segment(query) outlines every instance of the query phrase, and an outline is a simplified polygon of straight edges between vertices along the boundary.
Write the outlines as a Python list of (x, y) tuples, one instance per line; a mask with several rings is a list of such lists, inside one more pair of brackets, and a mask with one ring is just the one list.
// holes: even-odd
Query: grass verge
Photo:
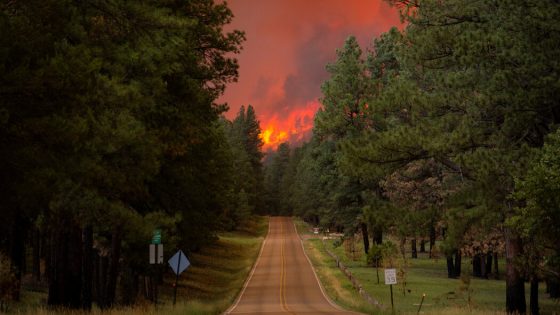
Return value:
[[(426, 294), (421, 311), (422, 314), (449, 314), (454, 315), (465, 314), (476, 315), (505, 314), (505, 280), (488, 280), (471, 278), (468, 285), (459, 279), (447, 279), (445, 259), (433, 260), (422, 254), (418, 259), (409, 259), (409, 266), (403, 295), (403, 286), (399, 284), (393, 286), (395, 309), (397, 314), (417, 314), (422, 295)], [(383, 268), (379, 270), (381, 283), (377, 284), (376, 269), (365, 265), (365, 255), (357, 261), (353, 261), (347, 257), (343, 246), (333, 247), (333, 240), (327, 240), (326, 244), (329, 249), (336, 254), (358, 280), (366, 291), (383, 305), (383, 309), (377, 308), (367, 304), (355, 290), (342, 272), (337, 268), (334, 260), (327, 254), (320, 236), (311, 234), (309, 227), (299, 219), (295, 219), (297, 229), (304, 240), (304, 246), (329, 297), (338, 304), (348, 309), (369, 314), (391, 314), (390, 287), (384, 284)], [(539, 291), (540, 314), (560, 314), (560, 303), (551, 299), (546, 295), (544, 285), (540, 284)], [(464, 258), (463, 263), (463, 273), (469, 273), (472, 267), (469, 258)], [(526, 291), (526, 300), (529, 304), (529, 288), (527, 284)], [(506, 271), (501, 264), (501, 272)]]
[(297, 230), (303, 240), (305, 250), (312, 263), (316, 273), (326, 293), (332, 301), (343, 308), (359, 312), (371, 314), (377, 309), (365, 301), (359, 295), (353, 288), (351, 282), (347, 279), (328, 255), (324, 248), (321, 244), (321, 240), (314, 235), (306, 223), (297, 218), (293, 218)]
[(232, 304), (239, 293), (257, 257), (268, 227), (268, 217), (257, 217), (238, 231), (220, 234), (218, 242), (204, 248), (198, 253), (190, 254), (191, 267), (181, 275), (178, 288), (176, 306), (172, 305), (172, 279), (166, 277), (165, 284), (160, 286), (160, 299), (157, 307), (149, 303), (141, 303), (132, 307), (119, 308), (117, 307), (103, 311), (95, 308), (90, 312), (75, 311), (63, 309), (49, 309), (39, 302), (46, 299), (45, 293), (40, 293), (27, 291), (23, 292), (23, 302), (18, 305), (14, 305), (10, 313), (15, 314), (24, 314), (53, 315), (57, 314), (72, 315), (98, 314), (109, 315), (118, 315), (133, 314), (137, 315), (166, 314), (221, 314)]

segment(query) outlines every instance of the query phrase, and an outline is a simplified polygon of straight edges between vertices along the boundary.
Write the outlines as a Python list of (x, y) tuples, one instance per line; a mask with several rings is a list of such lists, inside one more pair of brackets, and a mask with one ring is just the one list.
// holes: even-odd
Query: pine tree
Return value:
[[(215, 4), (210, 0), (167, 3), (115, 1), (111, 2), (36, 1), (12, 2), (0, 5), (1, 14), (0, 95), (0, 173), (13, 179), (10, 183), (2, 183), (1, 192), (6, 201), (1, 206), (10, 223), (17, 223), (19, 230), (0, 234), (1, 244), (11, 244), (16, 269), (21, 269), (22, 255), (25, 251), (24, 234), (37, 222), (42, 222), (49, 264), (49, 304), (90, 309), (93, 298), (102, 309), (115, 303), (120, 263), (145, 248), (145, 241), (154, 226), (142, 218), (152, 213), (164, 213), (182, 233), (180, 238), (168, 238), (188, 248), (195, 248), (210, 240), (219, 226), (217, 222), (229, 189), (224, 135), (215, 126), (218, 116), (225, 108), (214, 103), (226, 85), (237, 78), (237, 62), (228, 54), (238, 52), (244, 35), (240, 32), (222, 33), (223, 24), (231, 22), (232, 14), (225, 4)], [(89, 261), (101, 259), (93, 248), (93, 236), (98, 250), (109, 251), (107, 276), (93, 281)], [(99, 284), (97, 296), (91, 297), (92, 282)]]

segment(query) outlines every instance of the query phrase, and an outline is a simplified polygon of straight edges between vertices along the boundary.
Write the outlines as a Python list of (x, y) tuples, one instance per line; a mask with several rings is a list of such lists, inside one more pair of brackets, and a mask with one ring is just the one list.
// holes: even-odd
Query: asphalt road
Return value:
[(329, 302), (323, 293), (309, 261), (303, 250), (303, 246), (292, 222), (291, 218), (283, 217), (271, 217), (269, 225), (269, 231), (261, 252), (254, 269), (238, 301), (227, 313), (232, 314), (324, 314), (358, 314), (342, 310)]

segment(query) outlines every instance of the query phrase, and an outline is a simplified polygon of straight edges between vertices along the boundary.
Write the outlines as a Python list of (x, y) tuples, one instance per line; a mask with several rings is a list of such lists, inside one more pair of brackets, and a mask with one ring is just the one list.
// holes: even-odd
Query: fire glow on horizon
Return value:
[(276, 149), (278, 145), (284, 142), (289, 142), (293, 144), (298, 144), (309, 139), (313, 126), (314, 118), (315, 114), (321, 105), (318, 101), (307, 102), (306, 106), (292, 109), (286, 118), (281, 118), (276, 114), (268, 119), (262, 119), (260, 124), (262, 129), (261, 138), (264, 143), (263, 150)]

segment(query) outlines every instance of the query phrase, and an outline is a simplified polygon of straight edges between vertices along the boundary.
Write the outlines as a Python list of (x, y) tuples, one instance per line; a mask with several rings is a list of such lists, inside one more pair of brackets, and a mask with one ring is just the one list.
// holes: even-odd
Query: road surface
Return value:
[(269, 231), (261, 252), (254, 269), (236, 304), (226, 313), (231, 314), (303, 314), (307, 315), (318, 314), (358, 314), (342, 310), (330, 303), (324, 295), (308, 259), (303, 250), (302, 244), (290, 217), (270, 217)]

